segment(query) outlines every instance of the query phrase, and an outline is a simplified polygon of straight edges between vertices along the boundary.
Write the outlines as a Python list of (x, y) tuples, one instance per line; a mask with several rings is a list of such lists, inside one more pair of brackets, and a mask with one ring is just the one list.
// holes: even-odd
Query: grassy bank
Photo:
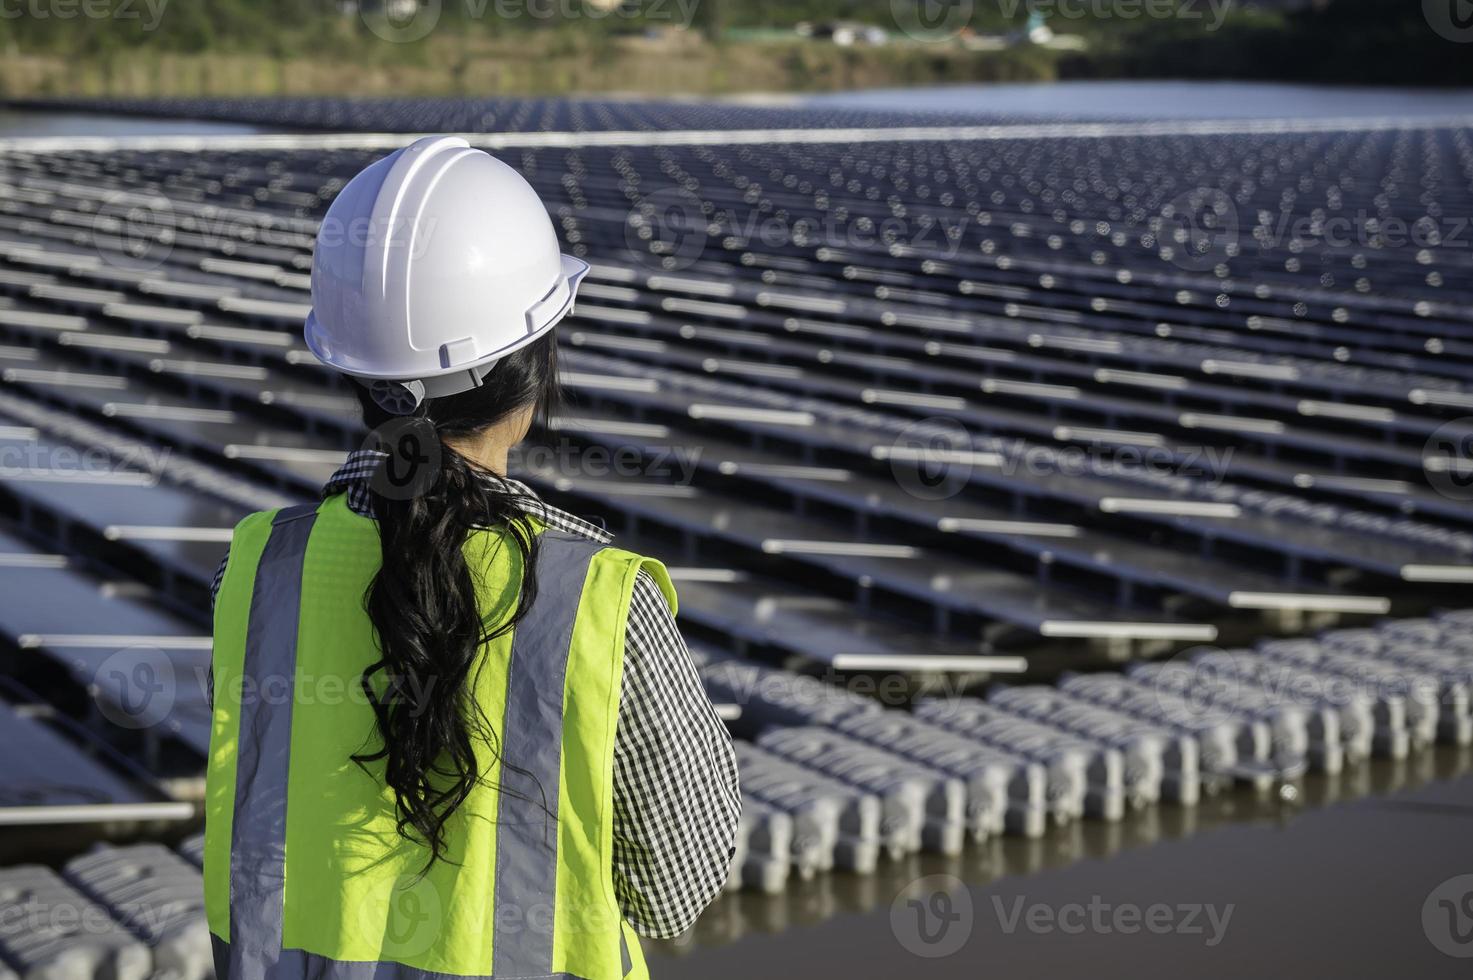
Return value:
[(927, 45), (858, 49), (819, 44), (753, 43), (712, 45), (694, 36), (673, 40), (628, 37), (593, 40), (570, 35), (556, 40), (537, 39), (532, 51), (527, 40), (436, 43), (411, 52), (366, 50), (354, 58), (294, 55), (162, 53), (140, 49), (122, 50), (80, 63), (57, 55), (14, 55), (0, 59), (0, 98), (87, 96), (188, 97), (218, 95), (461, 95), (614, 92), (711, 95), (760, 90), (822, 91), (896, 85), (1048, 80), (1056, 77), (1053, 53), (1029, 48), (984, 53)]
[[(443, 95), (619, 93), (715, 95), (754, 91), (810, 91), (973, 82), (1044, 81), (1060, 78), (1221, 78), (1413, 85), (1473, 86), (1473, 48), (1437, 31), (1416, 0), (1342, 0), (1293, 12), (1256, 10), (1246, 4), (1228, 7), (1220, 23), (1193, 17), (1056, 19), (1059, 32), (1076, 36), (1078, 50), (1060, 51), (1029, 46), (969, 48), (955, 35), (928, 44), (895, 31), (896, 5), (887, 0), (627, 0), (650, 20), (471, 16), (472, 0), (445, 3), (426, 32), (393, 44), (368, 19), (340, 16), (331, 0), (213, 0), (209, 3), (157, 0), (88, 0), (135, 11), (154, 3), (161, 12), (156, 24), (139, 19), (0, 19), (0, 98), (327, 95)], [(826, 10), (888, 27), (891, 42), (876, 48), (799, 40), (788, 22)], [(955, 1), (975, 13), (968, 25), (979, 33), (1003, 32), (1010, 23), (984, 16), (991, 7)], [(576, 12), (595, 0), (557, 0)], [(552, 0), (504, 0), (508, 4), (545, 4)], [(678, 11), (688, 11), (689, 29), (682, 29)], [(367, 8), (384, 0), (359, 0)]]

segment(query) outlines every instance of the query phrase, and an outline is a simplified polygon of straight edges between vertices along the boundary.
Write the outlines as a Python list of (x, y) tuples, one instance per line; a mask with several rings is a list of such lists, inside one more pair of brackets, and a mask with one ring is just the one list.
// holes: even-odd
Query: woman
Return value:
[(556, 396), (555, 325), (568, 313), (587, 264), (560, 254), (546, 211), (520, 175), (459, 139), (428, 137), (366, 168), (341, 191), (318, 232), (306, 341), (319, 359), (354, 379), (365, 422), (390, 449), (361, 449), (325, 485), (322, 502), (251, 515), (239, 524), (215, 585), (215, 712), (207, 790), (206, 905), (221, 980), (273, 978), (646, 977), (636, 933), (664, 938), (684, 931), (725, 882), (740, 803), (730, 742), (702, 690), (673, 619), (675, 593), (660, 563), (611, 547), (604, 531), (544, 503), (505, 474), (507, 454)]

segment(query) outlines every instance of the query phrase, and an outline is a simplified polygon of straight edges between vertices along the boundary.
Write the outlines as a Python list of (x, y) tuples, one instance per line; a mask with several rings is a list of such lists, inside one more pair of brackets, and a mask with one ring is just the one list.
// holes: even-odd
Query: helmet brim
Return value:
[[(353, 378), (369, 381), (379, 380), (400, 382), (421, 381), (438, 397), (475, 387), (481, 377), (499, 360), (543, 337), (573, 311), (579, 287), (591, 270), (589, 262), (563, 253), (560, 257), (560, 282), (553, 287), (566, 284), (566, 299), (559, 309), (555, 310), (525, 336), (470, 364), (458, 365), (415, 378), (408, 378), (392, 374), (355, 371), (336, 363), (330, 353), (323, 350), (315, 310), (309, 311), (303, 329), (305, 343), (314, 356), (325, 365)], [(436, 378), (448, 379), (455, 375), (468, 375), (463, 387), (433, 382)]]

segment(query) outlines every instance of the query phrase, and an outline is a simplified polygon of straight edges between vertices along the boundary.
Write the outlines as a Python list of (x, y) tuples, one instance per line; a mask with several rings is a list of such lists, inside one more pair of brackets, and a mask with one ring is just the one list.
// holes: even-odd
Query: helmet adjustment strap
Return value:
[(386, 380), (372, 380), (367, 383), (371, 398), (380, 409), (392, 415), (403, 416), (413, 415), (425, 400), (425, 387), (421, 381), (413, 380), (405, 382)]

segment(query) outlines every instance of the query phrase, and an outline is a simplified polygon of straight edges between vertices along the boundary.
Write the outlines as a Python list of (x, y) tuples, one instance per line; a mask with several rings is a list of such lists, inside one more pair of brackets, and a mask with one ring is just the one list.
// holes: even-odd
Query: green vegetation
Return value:
[(1105, 36), (1087, 53), (1062, 60), (1061, 77), (1120, 78), (1136, 77), (1250, 79), (1374, 85), (1432, 85), (1456, 87), (1473, 85), (1473, 44), (1445, 40), (1430, 27), (1419, 0), (1333, 0), (1321, 9), (1311, 7), (1284, 13), (1237, 11), (1229, 15), (1218, 30), (1209, 32), (1186, 20), (1155, 21)]
[[(968, 13), (967, 35), (919, 41), (899, 32), (891, 0), (627, 0), (612, 13), (604, 0), (439, 0), (434, 29), (403, 43), (387, 43), (369, 25), (391, 0), (360, 0), (362, 11), (339, 0), (6, 0), (0, 7), (0, 98), (39, 95), (366, 94), (552, 93), (599, 91), (708, 94), (746, 90), (814, 90), (882, 85), (1120, 77), (1251, 78), (1353, 83), (1473, 85), (1473, 45), (1446, 41), (1429, 27), (1416, 0), (1325, 0), (1305, 6), (1289, 0), (1256, 0), (1255, 9), (1231, 7), (1218, 25), (1222, 0), (949, 0)], [(1032, 9), (1056, 12), (1048, 23), (1057, 33), (1084, 37), (1082, 50), (967, 42), (968, 35), (1016, 35)], [(792, 30), (801, 21), (820, 24), (837, 20), (872, 24), (891, 31), (891, 44), (845, 48), (821, 39), (800, 40)], [(1140, 12), (1174, 2), (1178, 16), (1146, 17)]]

